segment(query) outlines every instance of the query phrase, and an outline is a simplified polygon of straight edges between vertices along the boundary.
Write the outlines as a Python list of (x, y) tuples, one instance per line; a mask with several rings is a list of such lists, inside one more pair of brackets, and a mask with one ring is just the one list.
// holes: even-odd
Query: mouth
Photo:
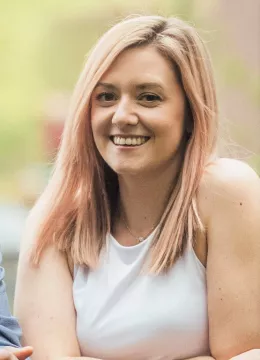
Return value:
[(140, 146), (144, 144), (148, 141), (149, 141), (150, 137), (146, 136), (110, 136), (110, 140), (117, 146), (128, 146), (135, 147)]

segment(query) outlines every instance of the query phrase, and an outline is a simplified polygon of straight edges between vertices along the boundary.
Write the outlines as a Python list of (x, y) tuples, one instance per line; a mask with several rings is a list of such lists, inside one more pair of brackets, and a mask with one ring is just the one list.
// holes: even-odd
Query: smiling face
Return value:
[(121, 53), (98, 83), (91, 97), (91, 123), (95, 143), (99, 152), (106, 163), (118, 174), (139, 174), (144, 173), (151, 174), (155, 172), (173, 168), (180, 159), (180, 146), (182, 142), (184, 131), (185, 103), (185, 95), (171, 63), (167, 60), (152, 46), (128, 49)]

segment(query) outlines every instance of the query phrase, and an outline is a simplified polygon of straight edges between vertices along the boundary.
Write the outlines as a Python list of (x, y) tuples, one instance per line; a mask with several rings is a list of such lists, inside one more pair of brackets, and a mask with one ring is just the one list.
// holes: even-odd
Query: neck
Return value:
[(119, 190), (120, 192), (117, 221), (128, 224), (127, 225), (132, 232), (138, 236), (145, 236), (157, 226), (165, 209), (169, 196), (176, 181), (180, 167), (181, 166), (176, 167), (172, 166), (162, 171), (147, 175), (119, 176)]

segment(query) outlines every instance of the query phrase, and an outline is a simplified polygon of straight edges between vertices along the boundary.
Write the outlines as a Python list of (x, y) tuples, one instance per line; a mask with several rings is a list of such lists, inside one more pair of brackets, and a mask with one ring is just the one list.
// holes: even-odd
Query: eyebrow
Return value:
[[(158, 83), (154, 82), (144, 82), (146, 83), (134, 84), (134, 86), (138, 89), (143, 90), (153, 88), (157, 88), (161, 90), (164, 90), (162, 85)], [(117, 89), (117, 87), (110, 83), (100, 82), (94, 87), (96, 88), (100, 86), (107, 87), (105, 88), (112, 89)]]

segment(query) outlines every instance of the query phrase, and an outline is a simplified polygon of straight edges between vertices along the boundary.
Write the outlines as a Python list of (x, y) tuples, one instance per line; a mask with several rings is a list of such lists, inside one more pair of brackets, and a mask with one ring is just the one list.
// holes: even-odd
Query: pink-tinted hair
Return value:
[(198, 229), (203, 231), (203, 226), (198, 213), (196, 197), (200, 181), (207, 162), (216, 151), (217, 127), (217, 104), (211, 62), (206, 47), (194, 28), (182, 20), (175, 18), (165, 18), (158, 16), (135, 16), (118, 23), (103, 35), (91, 52), (76, 86), (72, 100), (71, 109), (64, 130), (60, 149), (58, 153), (53, 174), (45, 190), (32, 211), (28, 224), (33, 224), (34, 246), (31, 259), (34, 264), (38, 264), (43, 251), (48, 245), (53, 244), (60, 250), (69, 254), (75, 264), (83, 264), (92, 268), (97, 265), (100, 252), (105, 243), (106, 235), (110, 230), (118, 189), (117, 175), (106, 165), (97, 151), (93, 138), (90, 122), (90, 100), (93, 90), (100, 79), (120, 53), (130, 47), (152, 45), (164, 56), (171, 61), (178, 74), (185, 93), (192, 123), (192, 132), (187, 143), (181, 170), (164, 213), (151, 250), (151, 259), (150, 270), (157, 273), (168, 270), (183, 252), (188, 242), (192, 243), (195, 233)]

